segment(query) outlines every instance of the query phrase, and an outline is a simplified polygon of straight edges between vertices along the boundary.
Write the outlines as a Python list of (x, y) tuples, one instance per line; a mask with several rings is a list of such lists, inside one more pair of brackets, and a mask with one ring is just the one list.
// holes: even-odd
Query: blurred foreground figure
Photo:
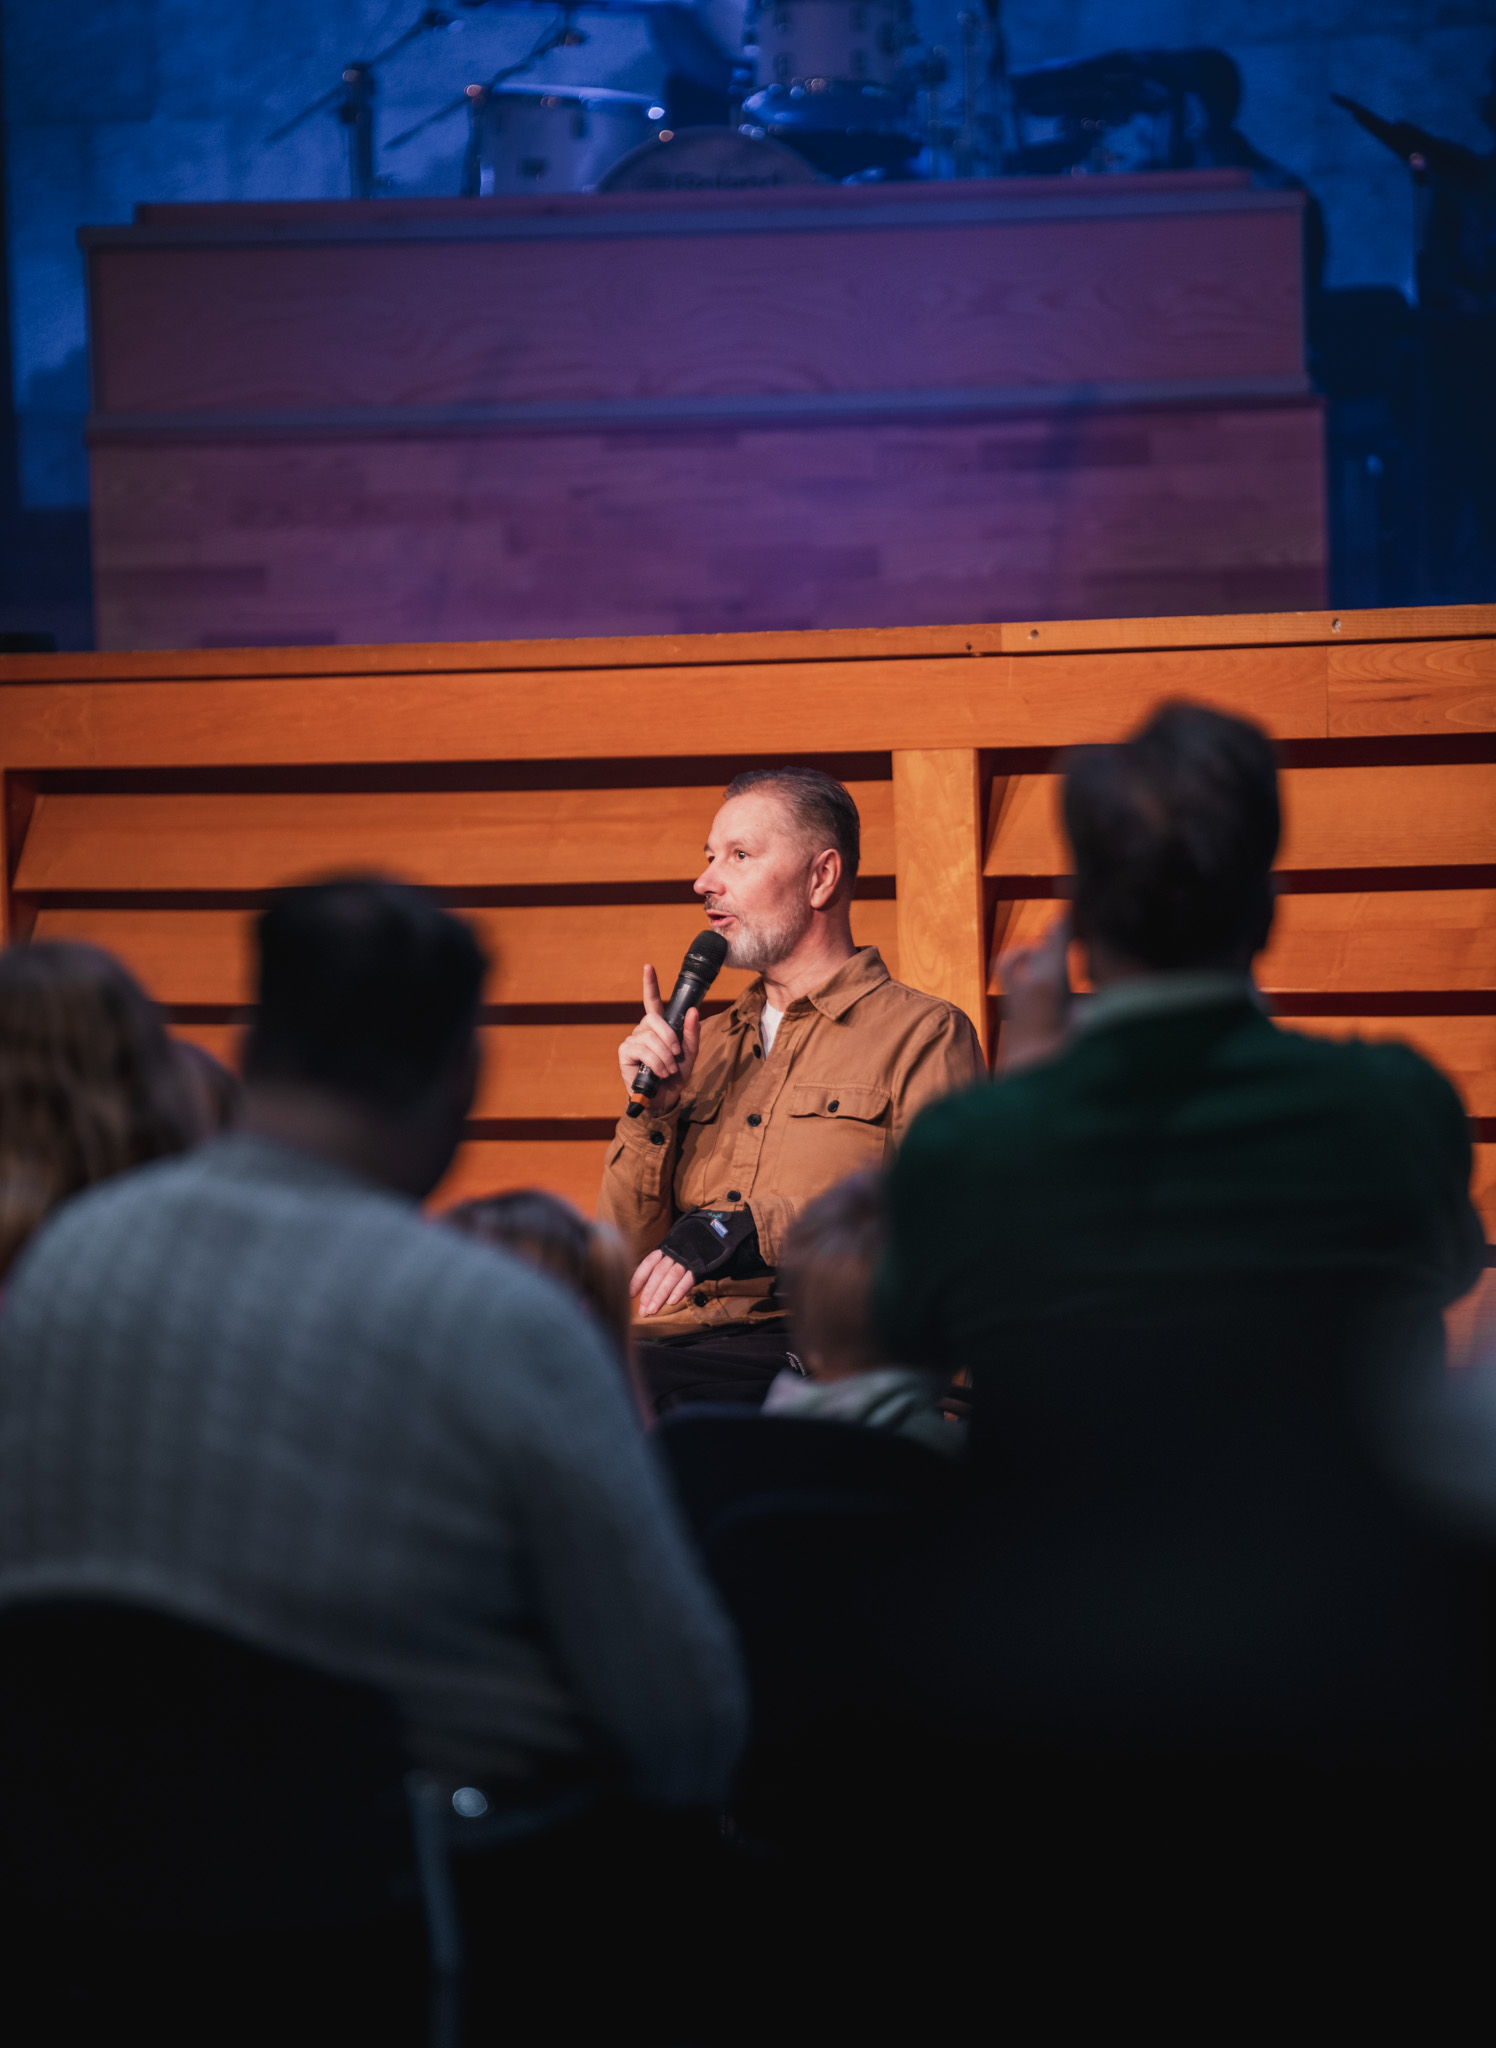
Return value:
[[(1176, 702), (1127, 742), (1072, 754), (1063, 799), (1075, 873), (1073, 921), (1097, 994), (1073, 1014), (1065, 978), (1065, 930), (1003, 966), (1009, 1002), (998, 1082), (927, 1110), (891, 1171), (891, 1252), (880, 1280), (885, 1339), (900, 1356), (974, 1374), (972, 1476), (981, 1495), (956, 1546), (923, 1566), (905, 1617), (905, 1677), (912, 1695), (994, 1773), (1010, 1848), (1058, 1883), (1063, 1861), (1111, 1896), (1111, 1924), (1146, 1957), (1167, 1923), (1178, 1940), (1239, 1940), (1272, 1969), (1311, 1899), (1323, 1967), (1335, 1922), (1323, 1909), (1362, 1885), (1433, 1891), (1431, 1836), (1405, 1863), (1407, 1837), (1457, 1813), (1483, 1829), (1481, 1575), (1417, 1506), (1397, 1467), (1443, 1364), (1441, 1311), (1475, 1282), (1483, 1262), (1466, 1121), (1455, 1091), (1429, 1064), (1398, 1044), (1330, 1043), (1277, 1027), (1263, 1011), (1248, 973), (1271, 927), (1279, 810), (1273, 748), (1254, 726)], [(1265, 1936), (1260, 1911), (1287, 1916)]]
[(852, 1175), (809, 1203), (790, 1230), (781, 1267), (781, 1285), (789, 1307), (791, 1332), (802, 1370), (786, 1369), (771, 1384), (763, 1412), (853, 1423), (906, 1436), (946, 1456), (960, 1457), (965, 1447), (965, 1426), (948, 1420), (936, 1405), (943, 1382), (927, 1369), (901, 1366), (878, 1341), (870, 1319), (870, 1292), (886, 1239), (886, 1197), (882, 1173)]
[(200, 1133), (190, 1088), (156, 1007), (125, 968), (104, 951), (81, 943), (41, 942), (0, 952), (0, 1281), (43, 1221), (67, 1198), (124, 1170), (185, 1150)]
[(586, 1304), (610, 1339), (628, 1371), (643, 1418), (648, 1419), (648, 1400), (635, 1378), (632, 1363), (632, 1329), (631, 1268), (623, 1243), (611, 1229), (588, 1219), (568, 1201), (541, 1188), (524, 1188), (465, 1201), (442, 1213), (438, 1221), (479, 1242), (492, 1245), (551, 1275)]
[[(450, 1164), (473, 1094), (482, 956), (469, 930), (413, 888), (355, 879), (281, 892), (260, 919), (260, 1003), (246, 1053), (248, 1103), (239, 1133), (76, 1200), (28, 1250), (0, 1317), (0, 1603), (57, 1596), (142, 1602), (385, 1692), (398, 1709), (411, 1753), (475, 1823), (461, 1888), (470, 1897), (475, 2006), (482, 2012), (491, 1961), (515, 1987), (544, 1967), (541, 1937), (562, 1923), (547, 1885), (564, 1889), (574, 1938), (592, 1940), (587, 1820), (618, 1794), (669, 1809), (720, 1799), (742, 1737), (743, 1699), (733, 1637), (679, 1530), (616, 1366), (592, 1320), (543, 1275), (422, 1220), (417, 1206)], [(508, 1833), (541, 1840), (521, 1877), (476, 1852)], [(609, 1887), (608, 1926), (623, 1925)]]

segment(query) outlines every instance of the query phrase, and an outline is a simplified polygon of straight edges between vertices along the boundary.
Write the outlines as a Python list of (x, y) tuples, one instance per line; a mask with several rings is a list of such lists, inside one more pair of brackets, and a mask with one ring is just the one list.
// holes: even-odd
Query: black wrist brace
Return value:
[(678, 1218), (660, 1247), (664, 1254), (689, 1270), (696, 1280), (712, 1278), (748, 1278), (769, 1272), (759, 1249), (756, 1225), (748, 1208), (727, 1211), (697, 1210)]

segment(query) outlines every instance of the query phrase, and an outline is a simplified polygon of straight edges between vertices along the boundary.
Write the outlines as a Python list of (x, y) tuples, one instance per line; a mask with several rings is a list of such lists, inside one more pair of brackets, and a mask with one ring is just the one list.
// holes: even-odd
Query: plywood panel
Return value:
[[(717, 786), (702, 788), (302, 795), (42, 795), (25, 841), (16, 886), (23, 890), (256, 890), (338, 871), (375, 870), (439, 887), (691, 880), (702, 867), (702, 844), (722, 792)], [(891, 784), (860, 782), (850, 786), (863, 819), (863, 872), (884, 877), (894, 873)]]
[[(1290, 769), (1281, 776), (1285, 831), (1277, 865), (1292, 870), (1479, 864), (1496, 862), (1496, 763)], [(994, 876), (1056, 876), (1069, 872), (1070, 862), (1060, 819), (1060, 776), (1009, 777), (992, 824), (985, 872)]]
[[(1271, 944), (1256, 964), (1259, 983), (1268, 993), (1344, 993), (1496, 990), (1496, 891), (1443, 890), (1290, 895), (1279, 900)], [(1025, 899), (1000, 907), (995, 949), (1035, 942), (1061, 907), (1051, 900)], [(991, 985), (996, 993), (995, 962)]]
[[(1323, 423), (1312, 405), (1127, 409), (1086, 425), (1072, 414), (756, 424), (741, 421), (528, 435), (349, 437), (96, 446), (92, 454), (97, 625), (103, 644), (123, 649), (253, 639), (387, 641), (425, 642), (558, 636), (732, 634), (738, 628), (907, 628), (1042, 612), (1059, 619), (1120, 612), (1288, 611), (1324, 600)], [(656, 729), (723, 713), (733, 698), (706, 695), (649, 715)], [(925, 733), (903, 743), (971, 744)]]
[(988, 1044), (981, 853), (981, 767), (975, 750), (895, 751), (893, 767), (900, 896), (899, 949), (904, 971), (914, 984), (955, 1004), (973, 1021), (985, 1050)]
[(1410, 1045), (1440, 1068), (1458, 1089), (1470, 1115), (1496, 1118), (1496, 1016), (1316, 1017), (1295, 1015), (1282, 1021), (1287, 1029), (1335, 1039), (1360, 1038), (1375, 1041), (1392, 1041)]
[(607, 1144), (597, 1140), (513, 1141), (470, 1141), (460, 1148), (448, 1174), (429, 1199), (428, 1207), (437, 1212), (464, 1200), (523, 1187), (540, 1187), (568, 1199), (589, 1216), (595, 1214)]
[[(484, 1000), (503, 1005), (639, 1001), (643, 962), (650, 959), (669, 983), (687, 947), (703, 926), (698, 906), (679, 905), (526, 908), (464, 912), (495, 959)], [(252, 916), (239, 912), (88, 909), (43, 909), (37, 919), (36, 938), (85, 938), (119, 955), (158, 1000), (168, 1004), (244, 1004), (253, 997)], [(859, 943), (878, 946), (892, 973), (898, 974), (895, 902), (859, 899), (853, 906), (852, 929)], [(713, 995), (732, 997), (748, 984), (748, 974), (727, 968), (716, 983)]]
[(1330, 651), (1329, 685), (1330, 735), (1349, 738), (1370, 734), (1453, 734), (1496, 731), (1496, 640), (1483, 638), (1426, 642), (1339, 646)]

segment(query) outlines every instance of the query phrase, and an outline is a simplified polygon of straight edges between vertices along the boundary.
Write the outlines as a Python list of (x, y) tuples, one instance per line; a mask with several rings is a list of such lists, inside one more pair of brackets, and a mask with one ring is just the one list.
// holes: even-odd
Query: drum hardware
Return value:
[[(392, 139), (387, 147), (394, 149), (403, 147), (428, 128), (459, 112), (467, 112), (472, 123), (475, 105), (480, 116), (487, 109), (487, 98), (509, 80), (521, 75), (556, 48), (585, 46), (588, 37), (574, 24), (578, 5), (563, 5), (559, 17), (551, 23), (521, 59), (497, 71), (486, 83), (465, 88), (464, 92)], [(473, 129), (470, 124), (468, 152), (474, 149)], [(464, 4), (474, 4), (474, 0), (464, 0)]]
[(672, 132), (655, 125), (664, 119), (665, 109), (648, 96), (599, 87), (511, 83), (479, 89), (471, 98), (472, 111), (463, 187), (470, 196), (556, 194), (594, 189), (605, 172), (645, 144), (655, 147)]
[(378, 70), (417, 39), (436, 30), (460, 30), (463, 24), (437, 7), (425, 7), (411, 26), (373, 58), (355, 60), (344, 68), (339, 83), (313, 101), (266, 138), (267, 146), (281, 141), (317, 113), (330, 109), (347, 132), (350, 196), (356, 199), (372, 199), (376, 189), (374, 130), (374, 102)]
[(698, 127), (675, 132), (663, 131), (660, 141), (640, 146), (611, 167), (598, 182), (598, 191), (741, 191), (820, 183), (818, 171), (797, 151), (765, 137), (722, 127)]

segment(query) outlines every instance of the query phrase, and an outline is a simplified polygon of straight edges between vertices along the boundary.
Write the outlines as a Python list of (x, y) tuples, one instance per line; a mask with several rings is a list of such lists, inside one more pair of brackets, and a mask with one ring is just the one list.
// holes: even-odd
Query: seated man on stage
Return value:
[(883, 1165), (921, 1107), (985, 1074), (979, 1042), (970, 1020), (956, 1006), (893, 981), (876, 949), (854, 944), (849, 911), (860, 851), (859, 813), (847, 789), (820, 770), (789, 768), (749, 771), (733, 779), (711, 827), (705, 869), (694, 885), (712, 927), (728, 941), (726, 964), (758, 974), (728, 1012), (703, 1022), (692, 1009), (677, 1034), (667, 1022), (654, 966), (644, 967), (644, 1016), (618, 1050), (626, 1090), (646, 1065), (661, 1083), (644, 1116), (622, 1118), (606, 1164), (599, 1212), (623, 1234), (637, 1265), (632, 1282), (642, 1326), (636, 1358), (657, 1411), (694, 1400), (761, 1401), (775, 1375), (792, 1362), (774, 1272), (786, 1232), (802, 1204), (850, 1173)]

